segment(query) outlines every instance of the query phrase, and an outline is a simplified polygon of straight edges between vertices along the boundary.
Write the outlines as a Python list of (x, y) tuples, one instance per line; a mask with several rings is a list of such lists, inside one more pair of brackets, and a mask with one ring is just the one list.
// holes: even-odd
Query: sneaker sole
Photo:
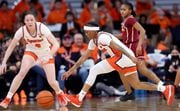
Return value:
[(2, 108), (7, 109), (8, 106), (0, 105)]
[[(66, 97), (64, 97), (65, 104), (60, 104), (59, 102), (60, 106), (67, 106), (68, 102), (66, 99)], [(62, 102), (61, 101), (61, 103), (62, 103)]]
[(168, 86), (169, 88), (170, 95), (168, 100), (167, 98), (167, 105), (171, 106), (170, 105), (174, 102), (174, 87), (170, 86)]
[(69, 101), (68, 96), (67, 98), (65, 94), (64, 98), (65, 96), (66, 101), (70, 102), (70, 99)]
[(81, 105), (78, 105), (70, 101), (70, 103), (79, 108)]
[(73, 105), (77, 107), (80, 107), (82, 105), (78, 105), (70, 101), (70, 100), (65, 94), (64, 98), (65, 96), (65, 99)]
[(174, 87), (171, 87), (170, 89), (172, 93), (170, 96), (170, 98), (168, 102), (168, 105), (171, 105), (174, 101)]
[(125, 101), (120, 99), (121, 102), (131, 102), (136, 100), (136, 98), (132, 99), (125, 100)]
[(72, 104), (77, 107), (80, 107), (80, 105), (74, 104), (74, 103), (69, 100), (71, 99), (67, 99), (69, 98), (65, 96), (66, 100)]
[(120, 102), (134, 102), (134, 100), (133, 100), (121, 101), (120, 99)]
[(64, 107), (65, 106), (67, 106), (68, 102), (64, 94), (63, 97), (65, 101)]

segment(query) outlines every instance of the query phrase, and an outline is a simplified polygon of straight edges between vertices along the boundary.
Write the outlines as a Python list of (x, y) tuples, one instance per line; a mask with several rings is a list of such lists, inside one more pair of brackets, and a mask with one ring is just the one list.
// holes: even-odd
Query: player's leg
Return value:
[(28, 55), (24, 55), (22, 59), (20, 70), (13, 80), (9, 91), (8, 92), (7, 96), (6, 97), (0, 104), (0, 106), (5, 107), (3, 108), (7, 108), (8, 104), (9, 104), (12, 97), (17, 90), (21, 84), (24, 78), (29, 70), (32, 66), (34, 64), (35, 60), (32, 56)]
[(125, 80), (125, 76), (124, 75), (119, 73), (120, 77), (121, 80), (126, 91), (127, 91), (125, 95), (121, 96), (120, 101), (125, 101), (123, 102), (130, 100), (135, 100), (135, 96), (133, 92), (133, 90), (131, 86), (128, 82), (129, 81)]
[(147, 82), (140, 82), (139, 78), (138, 77), (137, 73), (133, 73), (135, 74), (127, 75), (125, 79), (125, 80), (129, 82), (129, 83), (134, 89), (147, 90), (155, 91), (159, 91), (163, 93), (167, 100), (167, 104), (170, 105), (171, 105), (174, 99), (174, 86), (170, 85), (164, 86), (159, 86), (155, 84)]
[(176, 73), (176, 76), (174, 84), (176, 86), (180, 86), (180, 69), (179, 67)]
[(46, 74), (47, 80), (50, 86), (53, 88), (57, 95), (58, 99), (60, 105), (63, 106), (67, 105), (67, 102), (64, 96), (64, 94), (62, 90), (60, 88), (55, 76), (56, 76), (55, 71), (55, 67), (54, 60), (52, 59), (50, 59), (49, 62), (43, 65), (43, 68)]
[[(137, 68), (140, 73), (141, 74), (149, 79), (155, 83), (160, 86), (163, 86), (163, 82), (156, 76), (156, 74), (147, 68), (145, 63), (144, 60), (140, 60), (137, 65)], [(125, 89), (127, 90), (127, 94), (121, 97), (120, 99), (121, 101), (134, 100), (135, 98), (135, 96), (134, 95), (131, 87), (125, 79), (124, 81), (124, 75), (122, 75), (120, 74), (121, 79)]]
[(179, 67), (176, 73), (175, 82), (174, 80), (175, 90), (175, 95), (176, 99), (180, 99), (180, 69)]
[(129, 75), (125, 76), (125, 80), (129, 82), (128, 83), (134, 88), (137, 89), (146, 90), (150, 90), (154, 91), (157, 90), (157, 85), (156, 85), (152, 83), (144, 82), (140, 82), (139, 78), (138, 77), (137, 73), (136, 73)]
[[(122, 72), (122, 68), (123, 69), (127, 67), (131, 67), (130, 70), (129, 74), (130, 73), (132, 73), (131, 71), (133, 70), (135, 73), (137, 69), (136, 68), (136, 64), (133, 63), (127, 56), (123, 55), (122, 56), (118, 57), (120, 56), (115, 56), (111, 58), (108, 59), (108, 60), (112, 67), (118, 71), (123, 84), (125, 89), (126, 89), (127, 93), (125, 95), (121, 96), (120, 100), (122, 101), (133, 100), (135, 99), (134, 93), (131, 92), (134, 90), (132, 90), (130, 85), (125, 79), (124, 75), (120, 74), (125, 72)], [(127, 70), (126, 73), (128, 72)]]
[(132, 93), (132, 90), (130, 84), (125, 80), (125, 76), (124, 75), (119, 73), (119, 75), (124, 87), (128, 93), (128, 94)]
[(104, 60), (100, 62), (95, 65), (90, 69), (89, 74), (84, 85), (83, 86), (83, 87), (79, 94), (75, 96), (67, 95), (66, 96), (69, 101), (74, 105), (77, 107), (80, 107), (81, 104), (83, 99), (88, 91), (94, 83), (96, 79), (97, 75), (104, 74), (108, 74), (108, 72), (110, 72), (114, 70), (114, 68), (112, 68), (112, 66), (106, 61), (108, 60)]
[(137, 68), (141, 75), (142, 74), (143, 75), (155, 83), (159, 85), (163, 85), (163, 82), (159, 79), (155, 73), (148, 69), (146, 65), (144, 60), (140, 60), (137, 65)]
[[(163, 82), (157, 77), (155, 73), (150, 70), (146, 67), (145, 59), (146, 55), (147, 57), (146, 52), (143, 46), (142, 47), (141, 54), (137, 56), (136, 57), (140, 59), (136, 65), (137, 65), (137, 69), (140, 73), (141, 74), (148, 78), (149, 79), (153, 82), (157, 84), (163, 84)], [(137, 48), (138, 44), (138, 43), (131, 43), (133, 44), (129, 44), (129, 45), (131, 49), (134, 53), (135, 55), (136, 51)]]

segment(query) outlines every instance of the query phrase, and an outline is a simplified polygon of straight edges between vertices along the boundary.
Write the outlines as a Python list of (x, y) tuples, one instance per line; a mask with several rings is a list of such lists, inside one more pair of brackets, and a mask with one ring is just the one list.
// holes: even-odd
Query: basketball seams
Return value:
[[(38, 103), (43, 104), (48, 102), (46, 101), (50, 102), (48, 101), (54, 101), (54, 98), (53, 98), (49, 96), (50, 97), (41, 97), (37, 99)], [(44, 101), (40, 100), (40, 99), (44, 98), (42, 99), (46, 98), (45, 99)], [(38, 99), (39, 99), (39, 100), (38, 101)]]
[(52, 102), (53, 105), (54, 101), (55, 100), (51, 100), (43, 103), (38, 102), (38, 103), (40, 106), (43, 105), (50, 105), (48, 104)]
[(54, 100), (54, 97), (52, 96), (46, 96), (42, 97), (37, 97), (36, 99), (48, 98), (53, 98)]
[(48, 108), (52, 107), (55, 101), (54, 95), (49, 91), (47, 90), (43, 90), (45, 91), (41, 91), (37, 94), (36, 98), (38, 106), (42, 107), (43, 108)]

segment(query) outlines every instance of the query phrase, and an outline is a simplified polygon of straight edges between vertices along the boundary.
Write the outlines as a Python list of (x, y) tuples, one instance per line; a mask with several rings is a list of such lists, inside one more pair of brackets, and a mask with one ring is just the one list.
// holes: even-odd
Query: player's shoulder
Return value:
[(127, 18), (126, 23), (132, 22), (133, 21), (137, 21), (135, 17), (131, 16)]
[(38, 25), (40, 25), (44, 23), (38, 22), (35, 23)]
[(103, 39), (110, 38), (108, 37), (112, 38), (114, 36), (110, 33), (101, 31), (101, 32), (98, 33), (98, 37)]
[(102, 31), (98, 32), (98, 37), (108, 36), (110, 34), (107, 32)]
[(89, 44), (90, 44), (94, 43), (92, 38), (89, 42)]
[(24, 32), (25, 28), (26, 29), (25, 25), (23, 25), (19, 27), (16, 31), (16, 33), (19, 33)]
[(36, 24), (37, 26), (46, 27), (46, 25), (44, 23), (40, 22), (36, 22)]
[(135, 17), (131, 15), (131, 16), (128, 17), (127, 20), (135, 20), (133, 19), (137, 20), (136, 19)]

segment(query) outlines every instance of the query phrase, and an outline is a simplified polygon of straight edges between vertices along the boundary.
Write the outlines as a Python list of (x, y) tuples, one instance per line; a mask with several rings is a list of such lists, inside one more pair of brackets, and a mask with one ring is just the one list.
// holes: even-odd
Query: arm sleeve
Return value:
[(101, 34), (98, 39), (98, 41), (101, 45), (108, 46), (109, 46), (112, 39), (109, 35), (105, 34)]
[(23, 36), (23, 32), (24, 34), (22, 27), (18, 29), (15, 33), (14, 38), (17, 38), (15, 39), (20, 40)]
[(88, 45), (88, 49), (93, 50), (94, 50), (96, 46), (93, 41), (94, 40), (90, 40)]
[(41, 29), (40, 29), (43, 35), (44, 34), (47, 38), (51, 33), (51, 32), (48, 27), (41, 23)]

